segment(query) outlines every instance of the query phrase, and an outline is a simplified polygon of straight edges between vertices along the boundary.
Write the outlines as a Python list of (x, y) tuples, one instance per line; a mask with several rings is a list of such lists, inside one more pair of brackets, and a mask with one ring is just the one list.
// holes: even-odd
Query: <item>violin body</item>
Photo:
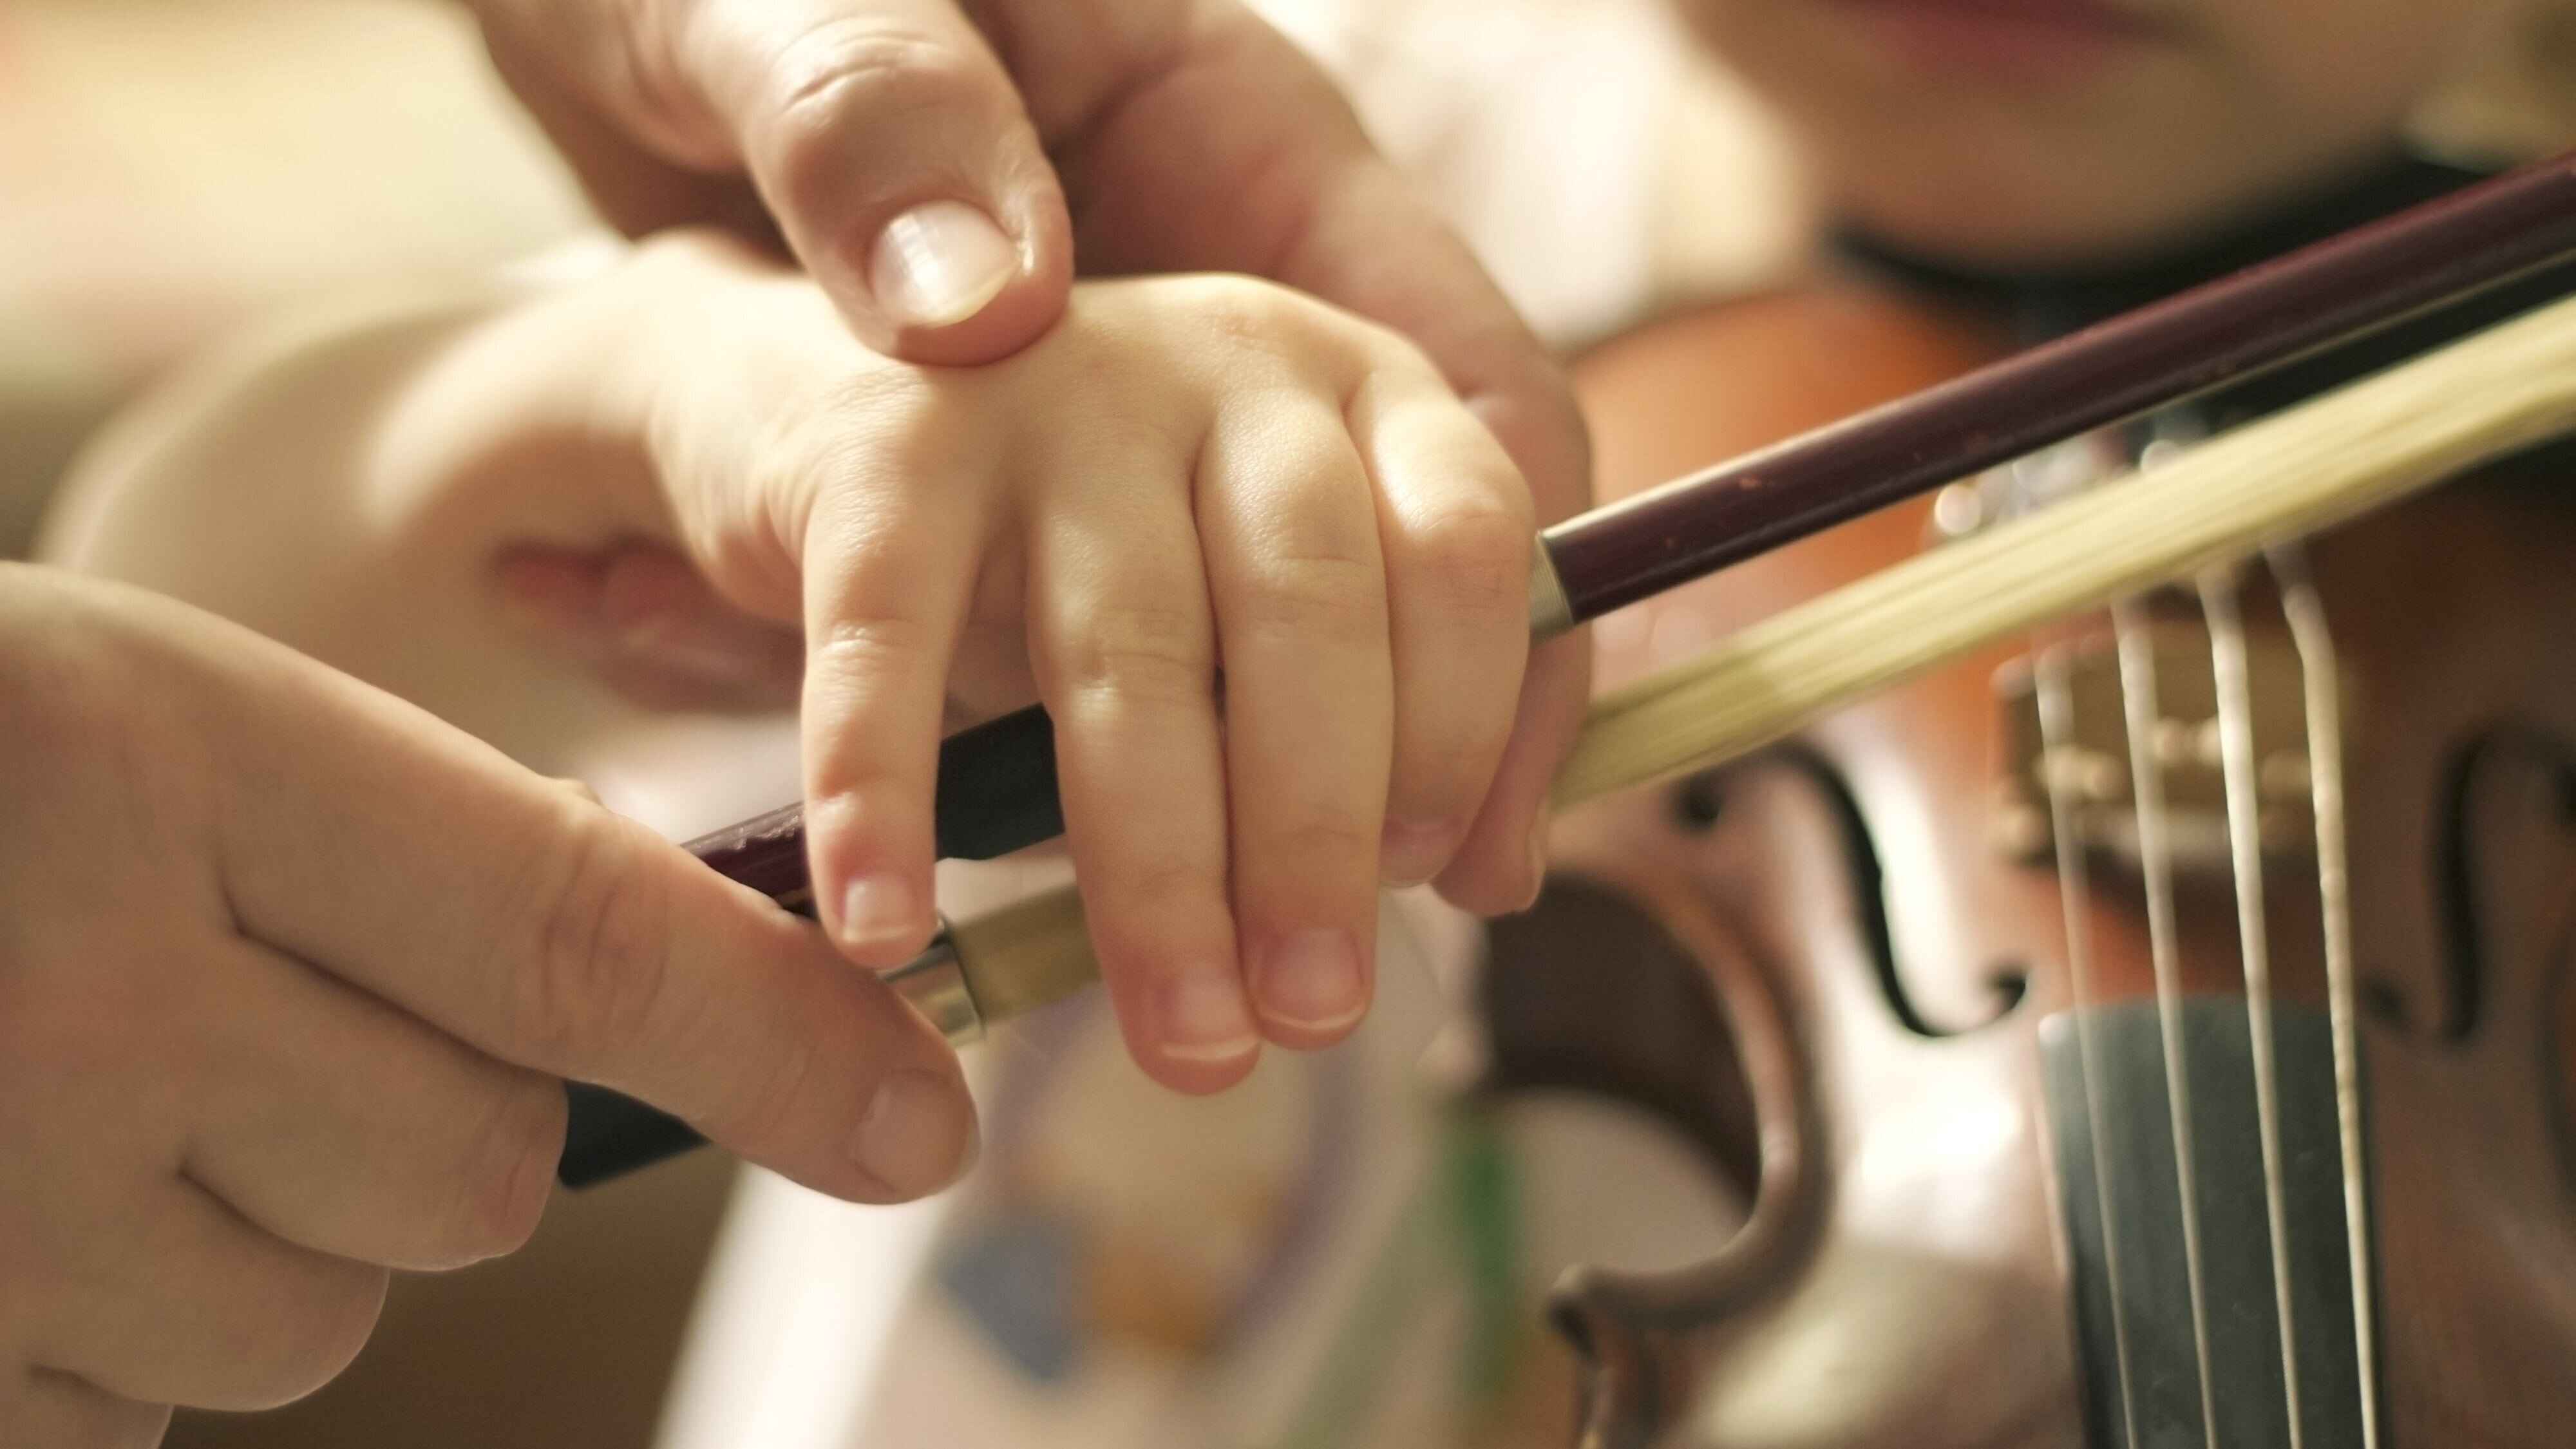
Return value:
[[(2258, 566), (2206, 596), (2178, 589), (1951, 666), (1827, 718), (1791, 744), (1703, 775), (1571, 812), (1556, 827), (1550, 890), (1532, 914), (1495, 925), (1484, 984), (1493, 1091), (1576, 1089), (1623, 1099), (1665, 1120), (1752, 1204), (1744, 1228), (1699, 1266), (1669, 1275), (1570, 1274), (1555, 1311), (1584, 1360), (1583, 1445), (1870, 1446), (2401, 1444), (2522, 1446), (2558, 1442), (2576, 1418), (2576, 615), (2576, 481), (2538, 455), (2309, 540), (2282, 583)], [(1610, 344), (1578, 368), (1606, 499), (1941, 380), (1996, 351), (1983, 325), (1889, 296), (1822, 286), (1685, 315)], [(1924, 550), (1995, 504), (1958, 491), (1848, 524), (1605, 619), (1597, 630), (1604, 685), (1671, 663), (1755, 619)], [(2240, 677), (2247, 770), (2228, 774), (2215, 697)], [(2291, 595), (2322, 601), (2332, 672), (2300, 653)], [(2351, 982), (2338, 994), (2328, 966), (2337, 877), (2348, 883)], [(2330, 1041), (2341, 1001), (2361, 1073), (2338, 1094)], [(2349, 865), (2339, 870), (2314, 821), (2340, 805)], [(2340, 747), (2339, 800), (2307, 768)]]

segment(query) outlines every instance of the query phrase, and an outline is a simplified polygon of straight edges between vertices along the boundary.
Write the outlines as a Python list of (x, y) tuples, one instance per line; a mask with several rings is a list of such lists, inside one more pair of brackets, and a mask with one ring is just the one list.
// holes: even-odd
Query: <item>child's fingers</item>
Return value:
[(1511, 732), (1517, 693), (1527, 655), (1527, 580), (1534, 525), (1527, 490), (1500, 447), (1426, 370), (1381, 369), (1362, 386), (1348, 412), (1374, 479), (1383, 539), (1395, 668), (1394, 749), (1381, 851), (1381, 874), (1392, 884), (1428, 881), (1446, 866), (1472, 827)]
[(1530, 650), (1510, 739), (1468, 839), (1435, 881), (1442, 896), (1466, 910), (1489, 916), (1527, 909), (1544, 883), (1547, 851), (1548, 797), (1554, 774), (1581, 729), (1591, 681), (1591, 657), (1588, 631), (1549, 640)]
[(808, 650), (802, 711), (808, 845), (818, 913), (835, 942), (852, 959), (876, 969), (900, 965), (926, 947), (932, 932), (933, 791), (948, 669), (970, 600), (982, 526), (973, 488), (910, 487), (843, 491), (821, 506), (804, 542)]
[(1359, 1020), (1369, 1000), (1382, 823), (1394, 705), (1387, 631), (1386, 579), (1371, 484), (1339, 410), (1311, 396), (1292, 407), (1271, 399), (1215, 429), (1200, 462), (1198, 509), (1225, 669), (1227, 776), (1233, 810), (1234, 900), (1247, 979), (1267, 1034), (1283, 1045), (1306, 1048), (1330, 1044)]
[[(1591, 685), (1591, 649), (1588, 629), (1539, 644), (1529, 652), (1509, 742), (1467, 840), (1435, 881), (1443, 897), (1467, 910), (1489, 915), (1524, 909), (1534, 900), (1545, 878), (1547, 800), (1555, 771), (1580, 731)], [(1554, 367), (1529, 351), (1489, 346), (1471, 355), (1494, 359), (1495, 369), (1481, 381), (1451, 372), (1473, 412), (1502, 444), (1527, 482), (1540, 528), (1572, 516), (1589, 506), (1589, 449), (1581, 418)], [(1454, 365), (1462, 353), (1441, 354)]]
[(1060, 785), (1070, 844), (1097, 953), (1133, 1059), (1155, 1080), (1184, 1091), (1213, 1091), (1240, 1079), (1256, 1058), (1260, 1040), (1244, 993), (1228, 897), (1226, 774), (1214, 693), (1216, 639), (1187, 500), (1146, 480), (1176, 476), (1184, 463), (1151, 444), (1083, 451), (1085, 477), (1054, 491), (1055, 509), (1029, 521), (1030, 628), (1041, 688), (1055, 721)]

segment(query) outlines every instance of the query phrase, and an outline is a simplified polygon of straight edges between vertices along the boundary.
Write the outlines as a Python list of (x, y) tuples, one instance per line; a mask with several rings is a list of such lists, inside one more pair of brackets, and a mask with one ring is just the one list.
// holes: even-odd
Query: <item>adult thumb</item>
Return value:
[(951, 1181), (973, 1149), (973, 1112), (954, 1053), (891, 989), (849, 965), (816, 927), (708, 869), (681, 849), (537, 776), (420, 710), (229, 623), (138, 591), (84, 584), (94, 611), (127, 621), (121, 635), (183, 709), (205, 797), (219, 802), (204, 833), (230, 929), (330, 975), (499, 1060), (620, 1090), (672, 1113), (746, 1157), (835, 1196), (880, 1202), (917, 1196)]
[(679, 63), (731, 136), (741, 159), (792, 248), (862, 340), (882, 352), (918, 362), (964, 365), (1005, 357), (1042, 335), (1065, 306), (1073, 269), (1071, 229), (1062, 189), (1013, 82), (985, 38), (948, 0), (704, 0), (674, 43)]

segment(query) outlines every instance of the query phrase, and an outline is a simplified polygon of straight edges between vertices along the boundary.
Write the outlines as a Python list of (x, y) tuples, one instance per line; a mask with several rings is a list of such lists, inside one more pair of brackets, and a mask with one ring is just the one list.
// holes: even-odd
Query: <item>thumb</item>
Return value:
[(675, 62), (726, 129), (791, 247), (863, 341), (883, 353), (918, 362), (963, 365), (1005, 357), (1042, 335), (1065, 306), (1073, 270), (1071, 230), (1063, 193), (1013, 82), (984, 37), (946, 0), (706, 0), (677, 37)]
[(965, 365), (1001, 359), (1037, 339), (1061, 313), (1070, 289), (1073, 241), (1063, 192), (1012, 81), (989, 44), (951, 0), (472, 0), (499, 68), (616, 219), (733, 221), (730, 193), (707, 178), (748, 175), (791, 249), (872, 349), (916, 362)]
[(225, 900), (242, 934), (287, 952), (501, 1060), (615, 1088), (664, 1108), (741, 1154), (827, 1193), (860, 1200), (908, 1199), (946, 1184), (972, 1152), (973, 1113), (954, 1054), (894, 993), (843, 960), (815, 927), (709, 870), (676, 846), (548, 781), (413, 707), (222, 621), (144, 598), (135, 611), (162, 614), (151, 637), (183, 646), (171, 658), (188, 675), (194, 730), (222, 788), (213, 849)]

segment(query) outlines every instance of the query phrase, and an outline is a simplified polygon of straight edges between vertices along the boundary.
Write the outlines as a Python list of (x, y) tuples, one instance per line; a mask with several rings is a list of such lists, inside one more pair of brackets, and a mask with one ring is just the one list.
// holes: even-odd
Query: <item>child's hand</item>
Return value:
[(1212, 1089), (1247, 1070), (1261, 1036), (1298, 1048), (1329, 1044), (1356, 1023), (1369, 997), (1377, 885), (1434, 878), (1475, 904), (1519, 905), (1538, 887), (1533, 828), (1549, 757), (1506, 818), (1487, 808), (1522, 683), (1533, 512), (1526, 488), (1500, 447), (1411, 345), (1276, 286), (1223, 277), (1086, 285), (1057, 330), (1019, 357), (979, 370), (888, 364), (852, 342), (819, 291), (720, 242), (683, 239), (652, 248), (621, 284), (654, 319), (608, 391), (638, 413), (682, 539), (723, 594), (755, 615), (804, 624), (807, 824), (823, 920), (855, 960), (890, 967), (924, 947), (931, 929), (932, 766), (954, 697), (988, 712), (1025, 699), (1022, 660), (1056, 721), (1068, 834), (1104, 971), (1139, 1063), (1174, 1086)]
[(1587, 666), (1579, 636), (1528, 651), (1525, 594), (1534, 510), (1491, 427), (1561, 496), (1583, 473), (1563, 420), (1493, 402), (1471, 416), (1408, 343), (1320, 304), (1254, 281), (1199, 277), (1085, 286), (1061, 328), (1008, 363), (946, 372), (889, 362), (854, 343), (813, 285), (718, 240), (671, 237), (606, 279), (535, 300), (437, 296), (357, 302), (247, 341), (131, 417), (70, 488), (47, 543), (53, 555), (194, 600), (416, 701), (556, 773), (633, 716), (596, 683), (662, 707), (757, 707), (802, 695), (815, 871), (824, 917), (848, 954), (874, 966), (905, 960), (929, 933), (932, 767), (942, 731), (1043, 697), (1055, 713), (1069, 830), (1104, 969), (1141, 1064), (1174, 1086), (1215, 1088), (1247, 1070), (1260, 1037), (1302, 1047), (1336, 1040), (1366, 1005), (1377, 883), (1428, 878), (1472, 910), (1517, 909), (1537, 890), (1545, 788), (1579, 721)]

